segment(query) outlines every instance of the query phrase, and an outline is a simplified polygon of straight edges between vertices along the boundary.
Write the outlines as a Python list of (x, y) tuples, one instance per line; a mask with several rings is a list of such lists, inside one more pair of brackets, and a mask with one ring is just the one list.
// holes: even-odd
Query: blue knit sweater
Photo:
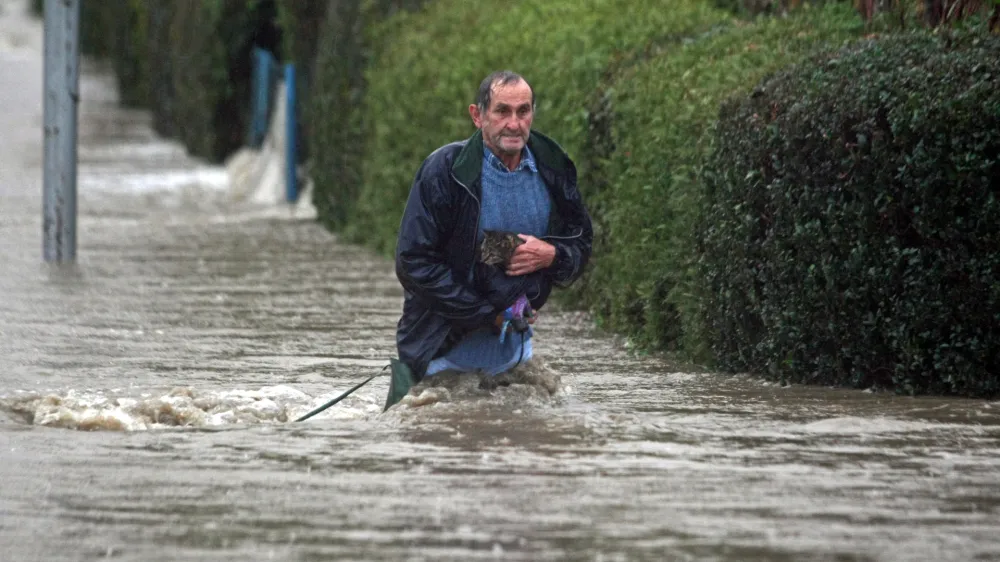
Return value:
[[(546, 235), (551, 209), (551, 199), (530, 151), (525, 146), (519, 166), (511, 172), (487, 147), (484, 151), (482, 170), (482, 186), (480, 228), (479, 236), (481, 242), (484, 230), (504, 230), (540, 237)], [(527, 332), (522, 340), (521, 336), (507, 337), (502, 344), (497, 334), (490, 328), (486, 327), (468, 334), (443, 356), (432, 361), (427, 370), (427, 376), (447, 370), (463, 372), (480, 371), (493, 375), (506, 371), (521, 361), (529, 360), (532, 356), (531, 331)]]

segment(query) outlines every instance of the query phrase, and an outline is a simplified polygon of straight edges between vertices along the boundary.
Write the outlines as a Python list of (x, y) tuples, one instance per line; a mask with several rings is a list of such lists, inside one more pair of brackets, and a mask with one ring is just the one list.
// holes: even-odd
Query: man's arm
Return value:
[(567, 223), (569, 236), (556, 236), (548, 237), (544, 240), (528, 235), (520, 235), (526, 242), (516, 248), (507, 269), (507, 275), (524, 275), (542, 270), (556, 285), (567, 286), (580, 276), (591, 254), (593, 234), (590, 218), (579, 199), (571, 205), (570, 219)]
[(555, 256), (553, 262), (545, 271), (555, 284), (564, 287), (571, 284), (582, 275), (583, 270), (590, 257), (592, 245), (592, 233), (588, 219), (586, 228), (580, 231), (579, 236), (562, 240), (553, 240), (552, 243), (555, 249)]
[(564, 192), (566, 197), (559, 206), (559, 211), (563, 224), (559, 232), (549, 232), (553, 235), (545, 238), (549, 242), (555, 247), (555, 256), (551, 265), (544, 271), (554, 284), (564, 287), (568, 286), (581, 276), (592, 252), (593, 230), (591, 219), (576, 185), (575, 169)]
[(433, 311), (465, 328), (473, 328), (490, 324), (497, 315), (497, 308), (481, 295), (453, 276), (451, 268), (447, 265), (444, 250), (446, 238), (452, 230), (453, 215), (439, 183), (432, 179), (422, 179), (418, 177), (411, 189), (401, 222), (396, 251), (396, 274), (404, 289), (410, 292)]

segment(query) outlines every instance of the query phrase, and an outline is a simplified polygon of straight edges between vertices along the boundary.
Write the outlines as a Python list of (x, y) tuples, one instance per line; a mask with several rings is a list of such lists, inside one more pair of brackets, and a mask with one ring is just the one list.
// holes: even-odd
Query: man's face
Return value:
[(527, 142), (533, 118), (532, 93), (528, 84), (524, 80), (504, 85), (496, 83), (493, 87), (490, 107), (483, 113), (476, 106), (470, 107), (474, 124), (482, 130), (484, 141), (497, 155), (510, 155), (519, 154)]

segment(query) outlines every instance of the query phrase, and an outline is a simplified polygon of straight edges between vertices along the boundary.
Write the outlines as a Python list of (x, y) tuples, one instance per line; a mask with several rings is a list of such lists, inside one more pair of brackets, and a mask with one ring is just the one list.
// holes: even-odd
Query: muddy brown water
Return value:
[(91, 65), (84, 77), (81, 143), (79, 260), (73, 267), (41, 264), (41, 89), (39, 28), (17, 15), (18, 2), (3, 0), (0, 18), (0, 340), (0, 560), (602, 560), (1000, 560), (1000, 412), (994, 403), (773, 385), (748, 377), (684, 372), (659, 359), (634, 356), (577, 312), (545, 310), (537, 326), (539, 352), (563, 384), (554, 398), (527, 384), (481, 392), (458, 380), (445, 401), (380, 413), (387, 380), (377, 379), (342, 403), (304, 423), (288, 422), (380, 369), (390, 354), (402, 297), (389, 261), (339, 241), (313, 222), (230, 201), (222, 170), (192, 160), (178, 147), (150, 134), (147, 114), (119, 109), (107, 74)]

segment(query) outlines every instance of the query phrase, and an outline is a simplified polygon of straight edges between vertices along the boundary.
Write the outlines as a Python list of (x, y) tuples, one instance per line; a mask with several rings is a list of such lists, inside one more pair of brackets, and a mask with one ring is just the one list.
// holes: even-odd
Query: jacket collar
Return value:
[[(479, 181), (481, 173), (484, 144), (481, 131), (477, 130), (468, 140), (453, 162), (452, 173), (459, 182), (466, 186), (470, 186)], [(543, 134), (532, 131), (529, 136), (528, 143), (529, 150), (533, 153), (536, 163), (550, 169), (559, 174), (563, 174), (573, 167), (570, 158), (556, 142)]]

